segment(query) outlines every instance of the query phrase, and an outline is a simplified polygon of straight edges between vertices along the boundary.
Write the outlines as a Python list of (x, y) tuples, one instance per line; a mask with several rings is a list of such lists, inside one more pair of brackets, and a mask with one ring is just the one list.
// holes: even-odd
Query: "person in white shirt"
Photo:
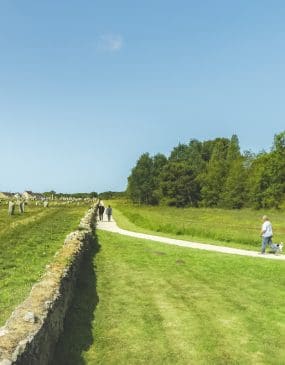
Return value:
[(273, 233), (272, 225), (267, 216), (263, 216), (262, 221), (263, 219), (263, 222), (261, 230), (262, 243), (261, 254), (264, 254), (266, 249), (267, 244), (268, 245), (272, 245), (272, 241)]

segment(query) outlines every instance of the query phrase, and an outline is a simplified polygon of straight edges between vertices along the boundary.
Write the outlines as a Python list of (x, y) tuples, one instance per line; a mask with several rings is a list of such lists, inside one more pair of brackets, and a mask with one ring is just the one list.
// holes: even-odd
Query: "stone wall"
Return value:
[(42, 279), (34, 285), (27, 299), (16, 308), (4, 326), (0, 328), (0, 365), (46, 365), (51, 361), (56, 343), (63, 329), (64, 318), (72, 299), (77, 277), (83, 260), (89, 249), (93, 241), (93, 230), (95, 226), (96, 207), (90, 209), (80, 223), (78, 230), (68, 235), (65, 240), (63, 246), (56, 255), (52, 263), (48, 265)]

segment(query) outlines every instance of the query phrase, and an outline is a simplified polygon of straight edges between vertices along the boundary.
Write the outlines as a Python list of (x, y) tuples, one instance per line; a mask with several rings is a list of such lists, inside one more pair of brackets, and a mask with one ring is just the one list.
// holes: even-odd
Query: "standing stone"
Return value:
[(44, 208), (47, 208), (49, 205), (49, 203), (46, 199), (43, 204)]
[(9, 201), (8, 206), (8, 214), (10, 215), (14, 215), (15, 203), (13, 201)]
[(20, 214), (24, 213), (25, 207), (25, 203), (22, 201), (20, 201), (19, 204), (19, 210)]
[(5, 359), (4, 359), (0, 361), (0, 365), (12, 365), (13, 364), (11, 360)]

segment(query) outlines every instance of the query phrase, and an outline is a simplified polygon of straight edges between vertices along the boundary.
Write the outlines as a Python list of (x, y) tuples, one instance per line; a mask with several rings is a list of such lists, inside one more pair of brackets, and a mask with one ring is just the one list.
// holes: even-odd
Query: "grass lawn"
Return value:
[(259, 235), (261, 227), (261, 218), (265, 213), (269, 216), (273, 225), (274, 233), (274, 242), (285, 242), (285, 211), (259, 211), (247, 209), (239, 210), (232, 210), (201, 208), (186, 208), (138, 206), (122, 201), (111, 201), (110, 203), (114, 208), (114, 217), (121, 228), (140, 232), (153, 234), (188, 240), (194, 240), (198, 242), (203, 242), (252, 250), (260, 250), (261, 244), (261, 239)]
[(0, 325), (3, 325), (5, 321), (9, 316), (14, 308), (25, 299), (30, 290), (32, 285), (39, 279), (44, 270), (46, 264), (50, 262), (54, 254), (63, 244), (64, 239), (66, 235), (77, 227), (81, 218), (87, 209), (87, 206), (65, 207), (63, 206), (46, 208), (29, 205), (25, 214), (21, 215), (8, 216), (6, 207), (1, 206), (0, 213), (0, 302)]
[(235, 256), (170, 246), (99, 231), (97, 248), (88, 256), (78, 286), (73, 305), (67, 318), (65, 332), (59, 343), (54, 365), (81, 365), (86, 364), (117, 365), (214, 364), (285, 364), (285, 312), (284, 301), (285, 279), (285, 266), (283, 262)]

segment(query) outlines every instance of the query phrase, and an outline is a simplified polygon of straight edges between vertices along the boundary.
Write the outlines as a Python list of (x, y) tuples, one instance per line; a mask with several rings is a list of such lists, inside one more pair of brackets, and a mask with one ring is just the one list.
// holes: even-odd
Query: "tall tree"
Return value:
[(152, 204), (153, 202), (154, 181), (153, 176), (153, 161), (149, 154), (150, 153), (145, 153), (138, 159), (136, 166), (132, 170), (131, 174), (128, 179), (128, 186), (127, 191), (132, 200), (136, 202), (148, 204)]
[(270, 174), (266, 167), (270, 165), (270, 155), (264, 152), (256, 156), (250, 167), (247, 182), (247, 186), (249, 202), (249, 205), (256, 209), (263, 208), (267, 207), (266, 198), (265, 200), (266, 192), (270, 186)]
[(241, 208), (244, 205), (246, 197), (245, 191), (246, 183), (246, 171), (244, 163), (244, 160), (241, 155), (240, 150), (239, 141), (237, 135), (232, 135), (227, 151), (225, 173), (226, 174), (225, 181), (221, 195), (219, 205), (223, 207), (237, 209)]
[(229, 143), (229, 139), (222, 138), (216, 140), (212, 155), (209, 162), (205, 173), (201, 175), (200, 180), (202, 188), (201, 187), (202, 205), (211, 207), (218, 206), (226, 179), (227, 173), (227, 161), (226, 161)]
[(159, 177), (164, 165), (167, 163), (167, 158), (162, 154), (158, 154), (152, 157), (147, 153), (143, 153), (145, 154), (141, 155), (136, 165), (132, 170), (131, 174), (128, 179), (128, 186), (127, 190), (128, 194), (133, 201), (146, 204), (158, 204), (160, 195), (159, 186)]
[(275, 135), (272, 150), (270, 154), (270, 165), (267, 167), (269, 171), (271, 177), (271, 181), (270, 186), (267, 190), (267, 194), (266, 195), (270, 197), (270, 205), (274, 207), (278, 208), (281, 202), (284, 197), (285, 189), (285, 132), (283, 132)]
[(227, 153), (227, 162), (229, 166), (230, 166), (232, 162), (240, 158), (241, 156), (239, 142), (238, 136), (234, 134), (235, 135), (232, 135), (228, 148)]
[(195, 176), (193, 172), (189, 167), (184, 161), (169, 161), (169, 163), (165, 166), (161, 175), (161, 179), (160, 183), (162, 194), (166, 201), (167, 205), (174, 205), (178, 207), (187, 206), (187, 205), (196, 206), (198, 201), (199, 195), (199, 188), (197, 183), (195, 180)]
[(159, 203), (160, 200), (163, 196), (160, 185), (161, 176), (164, 166), (166, 166), (168, 161), (165, 155), (161, 154), (157, 154), (153, 156), (153, 179), (154, 183), (153, 198), (153, 203), (155, 204)]
[(247, 171), (244, 165), (244, 160), (241, 156), (237, 159), (233, 160), (229, 169), (221, 197), (220, 205), (227, 208), (234, 209), (239, 209), (245, 205), (246, 201), (246, 191)]
[(275, 135), (271, 152), (269, 153), (264, 152), (256, 157), (252, 164), (248, 183), (249, 197), (251, 205), (256, 208), (269, 208), (271, 207), (278, 208), (284, 196), (285, 190), (285, 132)]

